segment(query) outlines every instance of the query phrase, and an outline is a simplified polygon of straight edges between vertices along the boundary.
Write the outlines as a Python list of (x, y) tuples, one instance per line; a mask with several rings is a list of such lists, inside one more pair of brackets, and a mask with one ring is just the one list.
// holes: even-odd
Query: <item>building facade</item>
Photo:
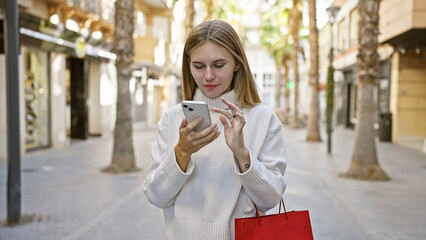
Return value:
[(421, 0), (407, 0), (403, 1), (391, 0), (381, 2), (380, 13), (380, 30), (379, 41), (383, 44), (387, 44), (393, 46), (393, 51), (390, 58), (391, 68), (390, 94), (391, 100), (389, 107), (392, 114), (392, 141), (396, 142), (414, 139), (422, 140), (426, 140), (426, 2)]
[[(380, 140), (386, 141), (399, 142), (405, 139), (416, 139), (421, 140), (426, 138), (426, 111), (424, 102), (426, 98), (426, 65), (424, 52), (426, 44), (425, 34), (426, 30), (426, 5), (424, 1), (416, 0), (402, 1), (398, 0), (381, 1), (379, 15), (379, 39), (380, 46), (378, 50), (380, 61), (375, 93), (376, 105), (376, 127)], [(335, 52), (333, 62), (336, 71), (334, 76), (335, 84), (335, 124), (353, 129), (357, 122), (357, 68), (356, 59), (358, 52), (358, 28), (359, 14), (357, 6), (359, 0), (337, 0), (331, 5), (340, 7), (333, 29), (333, 38)], [(320, 31), (329, 30), (329, 24)]]
[[(71, 144), (73, 139), (86, 139), (91, 136), (103, 136), (111, 134), (115, 125), (117, 87), (116, 82), (115, 55), (112, 51), (113, 45), (115, 0), (19, 0), (20, 62), (20, 81), (21, 153), (42, 148), (62, 147)], [(178, 39), (182, 34), (178, 31), (172, 34), (172, 24), (178, 26), (179, 17), (172, 18), (171, 1), (161, 0), (135, 0), (135, 31), (133, 35), (135, 46), (133, 77), (129, 84), (134, 105), (134, 122), (143, 122), (154, 126), (166, 108), (178, 101), (180, 73), (175, 70), (176, 63), (180, 61), (179, 54), (183, 42)], [(0, 15), (0, 151), (0, 160), (6, 159), (6, 86), (3, 23), (3, 15)], [(183, 8), (177, 5), (176, 10), (183, 12)], [(171, 40), (176, 41), (175, 47)]]
[(183, 20), (184, 5), (182, 1), (178, 2), (173, 5), (164, 1), (137, 0), (135, 3), (135, 10), (136, 12), (134, 40), (135, 54), (134, 62), (135, 66), (134, 76), (130, 84), (131, 91), (133, 96), (134, 110), (134, 118), (135, 122), (139, 122), (146, 123), (147, 126), (155, 126), (167, 108), (181, 101), (180, 88), (180, 70), (181, 59), (183, 28), (179, 23)]
[[(99, 1), (58, 1), (44, 0), (34, 1), (18, 1), (19, 9), (20, 54), (19, 59), (20, 98), (21, 134), (21, 150), (22, 154), (35, 149), (54, 147), (60, 147), (70, 144), (71, 139), (85, 139), (92, 135), (101, 135), (111, 130), (115, 115), (115, 99), (103, 101), (100, 96), (101, 87), (113, 95), (108, 97), (114, 98), (115, 80), (115, 69), (114, 65), (115, 55), (111, 53), (113, 25), (112, 1), (103, 0), (103, 4)], [(0, 135), (2, 144), (2, 158), (6, 157), (6, 133), (5, 129), (6, 107), (5, 99), (1, 99), (2, 123)], [(4, 49), (1, 50), (0, 68), (5, 69)], [(3, 73), (0, 77), (0, 82), (5, 86), (6, 79)], [(3, 37), (0, 46), (4, 46)]]
[[(353, 130), (357, 122), (357, 87), (358, 83), (357, 76), (358, 34), (358, 28), (359, 14), (357, 6), (359, 0), (347, 0), (343, 1), (335, 1), (332, 5), (341, 7), (336, 17), (336, 20), (331, 29), (329, 23), (327, 30), (332, 31), (334, 52), (333, 65), (335, 69), (335, 73), (334, 77), (335, 83), (335, 98), (334, 121), (336, 125), (342, 126)], [(391, 50), (390, 46), (380, 46), (378, 51), (380, 56), (379, 71), (379, 75), (376, 81), (376, 88), (375, 92), (376, 96), (376, 130), (379, 126), (380, 116), (389, 112), (389, 104), (390, 100), (389, 96), (390, 66), (390, 62), (389, 58)]]

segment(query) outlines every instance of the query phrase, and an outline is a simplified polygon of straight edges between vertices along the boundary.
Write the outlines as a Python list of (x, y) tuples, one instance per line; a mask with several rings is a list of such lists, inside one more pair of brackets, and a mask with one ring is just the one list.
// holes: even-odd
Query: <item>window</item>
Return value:
[(24, 115), (25, 123), (25, 146), (27, 150), (49, 146), (50, 142), (50, 93), (49, 85), (50, 87), (49, 74), (49, 58), (47, 52), (25, 47), (23, 53), (25, 59), (24, 64), (25, 72), (24, 77), (25, 117)]
[(263, 87), (266, 88), (270, 88), (274, 86), (274, 82), (273, 75), (271, 74), (263, 74)]
[(158, 39), (162, 39), (167, 42), (169, 41), (169, 20), (165, 17), (158, 16), (154, 16), (153, 19), (153, 36)]
[(345, 23), (345, 19), (342, 19), (338, 24), (338, 32), (337, 37), (338, 35), (337, 42), (337, 52), (340, 52), (346, 50), (345, 42), (346, 32)]
[(350, 14), (350, 20), (349, 39), (349, 47), (351, 47), (355, 46), (358, 42), (358, 23), (360, 18), (359, 16), (359, 12), (357, 8), (356, 8), (352, 10)]
[(142, 11), (138, 11), (136, 15), (135, 28), (135, 34), (142, 37), (147, 35), (147, 31), (146, 20), (145, 16)]
[(115, 5), (114, 7), (115, 1), (116, 0), (102, 0), (100, 3), (100, 7), (101, 15), (102, 19), (111, 23), (114, 24), (115, 10)]

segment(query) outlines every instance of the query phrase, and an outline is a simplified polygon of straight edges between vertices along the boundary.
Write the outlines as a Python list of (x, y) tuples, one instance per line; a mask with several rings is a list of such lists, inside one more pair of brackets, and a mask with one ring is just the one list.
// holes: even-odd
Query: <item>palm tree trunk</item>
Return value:
[(214, 7), (213, 2), (213, 0), (205, 0), (204, 3), (205, 1), (206, 12), (206, 16), (204, 20), (212, 20), (213, 16), (213, 12), (214, 10), (213, 5)]
[(298, 67), (298, 59), (297, 59), (299, 48), (299, 40), (298, 36), (299, 32), (299, 28), (301, 17), (298, 15), (302, 15), (301, 14), (298, 8), (299, 0), (293, 0), (293, 4), (291, 22), (292, 22), (291, 27), (291, 34), (293, 39), (293, 43), (292, 62), (294, 73), (294, 88), (293, 93), (294, 100), (293, 113), (290, 120), (290, 128), (299, 128), (298, 117), (298, 100), (299, 96), (298, 87), (299, 76)]
[(376, 136), (374, 128), (376, 107), (374, 99), (375, 81), (378, 74), (379, 57), (377, 52), (378, 44), (377, 38), (378, 34), (379, 10), (380, 0), (359, 0), (360, 21), (359, 28), (359, 53), (357, 62), (358, 66), (358, 86), (359, 90), (357, 115), (358, 117), (358, 122), (356, 126), (356, 134), (355, 145), (350, 166), (347, 172), (341, 176), (369, 180), (389, 180), (388, 176), (379, 166), (376, 148)]
[(194, 6), (194, 0), (186, 0), (186, 5), (185, 10), (186, 8), (185, 23), (185, 31), (187, 37), (189, 33), (192, 30), (193, 26), (195, 13)]
[(275, 112), (281, 121), (283, 121), (281, 105), (281, 91), (282, 87), (281, 80), (281, 72), (280, 63), (279, 65), (276, 61), (276, 69), (275, 88)]
[(129, 87), (129, 81), (131, 77), (134, 52), (133, 36), (134, 28), (134, 20), (133, 16), (134, 10), (134, 0), (117, 0), (115, 4), (115, 31), (114, 35), (115, 39), (114, 50), (117, 56), (116, 64), (117, 74), (117, 107), (115, 128), (114, 135), (114, 144), (112, 160), (109, 166), (103, 169), (103, 171), (116, 173), (125, 172), (130, 172), (139, 170), (136, 165), (133, 147), (133, 128), (132, 109)]
[(318, 32), (316, 24), (316, 0), (309, 0), (309, 15), (310, 23), (309, 21), (310, 32), (309, 36), (310, 46), (310, 66), (309, 83), (311, 87), (311, 95), (310, 110), (308, 118), (307, 133), (307, 141), (314, 141), (318, 142), (321, 141), (320, 133), (319, 128), (319, 122), (318, 99), (318, 68), (319, 63), (318, 50)]
[(284, 121), (282, 121), (286, 124), (288, 124), (289, 120), (288, 118), (290, 113), (290, 90), (288, 89), (289, 79), (289, 69), (288, 65), (287, 60), (283, 60), (284, 74), (284, 97)]

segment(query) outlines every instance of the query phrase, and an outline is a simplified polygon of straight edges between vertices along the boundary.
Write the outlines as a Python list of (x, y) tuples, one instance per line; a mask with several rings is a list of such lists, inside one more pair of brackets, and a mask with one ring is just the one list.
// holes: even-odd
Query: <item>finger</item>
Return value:
[(228, 118), (229, 119), (231, 119), (233, 117), (232, 113), (227, 110), (215, 108), (213, 108), (214, 111), (222, 114)]
[(225, 130), (230, 127), (231, 127), (229, 122), (228, 121), (224, 116), (220, 116), (220, 120), (222, 124), (223, 125)]
[(239, 118), (241, 121), (241, 122), (245, 123), (245, 120), (243, 114), (239, 112), (236, 112), (234, 116)]
[(213, 141), (219, 136), (220, 132), (218, 130), (217, 126), (216, 126), (213, 131), (209, 132), (208, 133), (206, 136), (200, 139), (199, 138), (198, 144), (202, 144), (200, 145), (204, 146)]
[(213, 138), (217, 135), (218, 132), (219, 134), (219, 130), (217, 126), (215, 126), (212, 130), (212, 131), (207, 132), (207, 134), (203, 137), (198, 140), (198, 143), (201, 144), (206, 144), (211, 142)]
[(194, 135), (194, 139), (199, 139), (204, 138), (216, 130), (217, 130), (217, 124), (215, 123), (205, 129), (199, 132), (198, 132)]
[(234, 112), (242, 112), (241, 109), (240, 109), (235, 105), (223, 97), (221, 99), (223, 103), (224, 103)]
[(180, 127), (180, 129), (185, 127), (187, 124), (186, 118), (183, 118), (182, 122), (181, 123), (179, 129)]
[(191, 131), (193, 131), (195, 127), (203, 121), (203, 119), (204, 118), (200, 117), (187, 124), (187, 128)]

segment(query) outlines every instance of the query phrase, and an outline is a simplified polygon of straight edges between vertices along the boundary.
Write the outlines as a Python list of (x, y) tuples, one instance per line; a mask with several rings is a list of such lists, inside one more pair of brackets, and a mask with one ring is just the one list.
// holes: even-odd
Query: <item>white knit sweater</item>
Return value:
[[(221, 135), (213, 142), (193, 154), (187, 168), (186, 173), (181, 171), (176, 161), (174, 150), (179, 138), (179, 126), (184, 116), (180, 105), (173, 107), (166, 112), (158, 124), (157, 141), (152, 150), (152, 163), (149, 174), (144, 182), (144, 191), (149, 201), (154, 205), (164, 210), (167, 238), (175, 240), (217, 240), (234, 239), (234, 218), (251, 217), (255, 215), (254, 204), (263, 212), (273, 208), (281, 199), (286, 186), (283, 176), (286, 168), (286, 159), (285, 146), (281, 123), (269, 107), (262, 105), (242, 109), (246, 123), (243, 130), (245, 144), (250, 154), (251, 168), (242, 174), (236, 164), (231, 151), (225, 141), (223, 127), (219, 119), (220, 114), (210, 110), (214, 107), (226, 109), (226, 105), (221, 102), (220, 98), (213, 99), (208, 98), (198, 88), (193, 100), (206, 101), (209, 107), (212, 121), (218, 125)], [(221, 95), (235, 104), (235, 92), (231, 91)]]

